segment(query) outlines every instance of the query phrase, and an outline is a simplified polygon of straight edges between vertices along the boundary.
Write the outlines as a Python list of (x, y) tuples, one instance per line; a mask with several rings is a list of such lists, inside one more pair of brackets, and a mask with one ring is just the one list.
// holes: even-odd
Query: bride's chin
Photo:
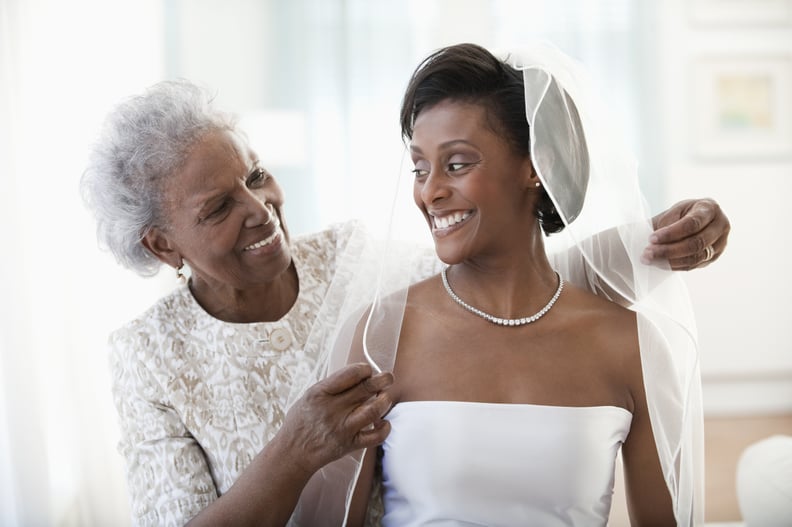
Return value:
[(462, 259), (459, 255), (453, 252), (448, 251), (444, 251), (436, 245), (435, 247), (437, 256), (444, 264), (449, 265), (453, 265), (461, 263)]

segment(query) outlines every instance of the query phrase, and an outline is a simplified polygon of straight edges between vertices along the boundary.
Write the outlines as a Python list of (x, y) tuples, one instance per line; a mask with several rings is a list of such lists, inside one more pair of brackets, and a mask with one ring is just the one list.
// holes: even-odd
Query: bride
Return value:
[[(401, 123), (414, 166), (413, 197), (430, 230), (438, 257), (447, 265), (440, 273), (407, 288), (402, 317), (378, 317), (400, 332), (395, 354), (379, 351), (378, 366), (394, 371), (395, 381), (389, 392), (395, 404), (387, 417), (392, 429), (380, 450), (370, 449), (365, 455), (348, 518), (350, 526), (363, 524), (376, 467), (381, 467), (384, 525), (607, 525), (617, 452), (623, 456), (629, 515), (633, 525), (689, 525), (701, 522), (700, 393), (692, 318), (683, 287), (669, 271), (640, 264), (641, 245), (652, 230), (635, 182), (635, 169), (614, 141), (592, 125), (599, 122), (572, 60), (549, 48), (536, 55), (510, 55), (503, 61), (477, 45), (463, 44), (441, 49), (424, 60), (414, 73), (403, 100)], [(613, 301), (600, 298), (566, 280), (578, 275), (611, 291)], [(369, 325), (359, 325), (352, 356), (370, 356)], [(551, 251), (553, 239), (561, 238), (573, 251)], [(609, 235), (589, 236), (611, 226)], [(594, 272), (582, 271), (586, 260)]]

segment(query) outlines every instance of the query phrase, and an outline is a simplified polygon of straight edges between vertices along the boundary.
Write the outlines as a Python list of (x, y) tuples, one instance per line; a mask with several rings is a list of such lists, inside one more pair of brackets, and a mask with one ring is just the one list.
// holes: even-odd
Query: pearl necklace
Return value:
[(503, 326), (518, 326), (528, 324), (534, 322), (546, 314), (556, 302), (562, 292), (564, 282), (560, 275), (556, 272), (558, 279), (558, 288), (548, 303), (539, 311), (532, 316), (515, 319), (509, 319), (497, 317), (484, 312), (468, 304), (455, 294), (450, 285), (447, 278), (447, 268), (444, 268), (441, 273), (441, 277), (446, 291), (453, 300), (461, 306), (472, 313), (483, 318), (492, 323)]

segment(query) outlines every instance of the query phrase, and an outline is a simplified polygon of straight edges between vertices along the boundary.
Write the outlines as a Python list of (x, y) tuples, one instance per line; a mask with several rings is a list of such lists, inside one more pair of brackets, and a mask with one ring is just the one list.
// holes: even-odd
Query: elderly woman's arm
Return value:
[[(730, 227), (729, 220), (714, 200), (704, 199), (681, 201), (651, 219), (653, 231), (641, 257), (641, 262), (635, 261), (636, 265), (652, 265), (657, 262), (675, 271), (695, 269), (705, 267), (718, 258), (726, 248)], [(624, 306), (629, 306), (635, 297), (632, 263), (616, 227), (599, 233), (562, 252), (550, 254), (551, 264), (569, 281), (598, 295)], [(596, 260), (594, 264), (601, 269), (608, 269), (611, 282), (605, 282), (582, 254), (581, 246)], [(712, 247), (712, 253), (707, 255), (707, 246)], [(661, 279), (668, 275), (660, 274), (656, 278)], [(651, 288), (656, 284), (642, 284)]]
[[(134, 525), (141, 525), (211, 525), (285, 525), (291, 515), (301, 491), (312, 474), (327, 463), (353, 450), (381, 443), (388, 431), (387, 424), (379, 418), (391, 405), (386, 395), (376, 395), (393, 381), (390, 374), (373, 375), (369, 365), (353, 364), (311, 387), (286, 415), (282, 428), (251, 462), (228, 491), (219, 497), (204, 451), (183, 423), (179, 413), (171, 406), (165, 389), (133, 346), (117, 333), (111, 351), (114, 397), (120, 419), (122, 440), (119, 447), (127, 462), (127, 475)], [(362, 432), (371, 423), (372, 428)]]
[(252, 525), (281, 526), (286, 524), (303, 489), (314, 472), (328, 463), (352, 451), (380, 444), (389, 431), (387, 422), (380, 418), (392, 404), (387, 396), (380, 392), (391, 384), (393, 379), (390, 373), (373, 375), (370, 365), (358, 363), (346, 367), (310, 388), (288, 413), (283, 427), (238, 479), (230, 490), (192, 520), (188, 525)]
[(160, 525), (168, 526), (183, 525), (187, 520), (212, 503), (218, 496), (203, 450), (184, 424), (178, 413), (170, 404), (160, 383), (140, 355), (128, 332), (120, 331), (111, 336), (110, 360), (113, 379), (112, 392), (119, 418), (121, 437), (119, 449), (126, 461), (126, 473), (133, 525), (149, 526)]

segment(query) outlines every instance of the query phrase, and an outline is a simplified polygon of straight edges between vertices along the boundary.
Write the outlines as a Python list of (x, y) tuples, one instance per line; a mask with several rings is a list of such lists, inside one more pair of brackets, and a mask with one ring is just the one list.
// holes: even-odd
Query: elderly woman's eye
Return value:
[(247, 182), (248, 187), (254, 187), (259, 185), (263, 183), (268, 178), (269, 174), (262, 168), (257, 168), (249, 175)]
[(217, 220), (221, 218), (228, 211), (230, 207), (230, 200), (226, 199), (221, 202), (215, 206), (208, 210), (206, 214), (198, 218), (199, 223), (202, 223), (208, 220)]

